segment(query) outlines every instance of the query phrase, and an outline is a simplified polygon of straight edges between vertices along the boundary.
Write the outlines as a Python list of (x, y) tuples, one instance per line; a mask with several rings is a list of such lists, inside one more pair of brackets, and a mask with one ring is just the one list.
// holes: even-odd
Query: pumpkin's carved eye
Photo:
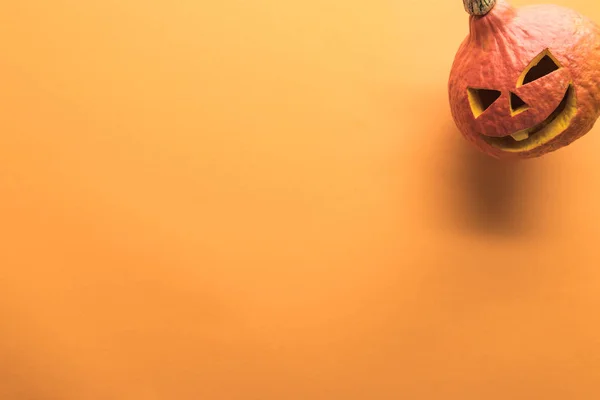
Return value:
[(468, 96), (472, 111), (476, 119), (478, 117), (494, 103), (500, 96), (501, 92), (496, 90), (482, 89), (468, 88)]
[(524, 85), (539, 79), (561, 68), (557, 60), (552, 55), (548, 49), (546, 49), (532, 60), (529, 66), (525, 70), (519, 79), (518, 86)]

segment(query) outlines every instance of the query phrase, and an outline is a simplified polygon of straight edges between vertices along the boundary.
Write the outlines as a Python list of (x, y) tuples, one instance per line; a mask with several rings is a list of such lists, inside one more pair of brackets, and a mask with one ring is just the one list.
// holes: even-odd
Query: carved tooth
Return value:
[(526, 131), (522, 131), (511, 135), (511, 137), (517, 141), (521, 141), (525, 140), (529, 138), (529, 133)]

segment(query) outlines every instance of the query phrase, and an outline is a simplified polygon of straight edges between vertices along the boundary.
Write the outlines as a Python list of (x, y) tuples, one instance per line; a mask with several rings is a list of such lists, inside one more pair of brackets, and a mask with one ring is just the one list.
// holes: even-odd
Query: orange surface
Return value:
[[(453, 55), (469, 26), (461, 2), (310, 0), (296, 1), (36, 0), (3, 2), (0, 18), (0, 268), (0, 399), (125, 400), (205, 400), (598, 399), (600, 394), (600, 127), (567, 148), (545, 158), (517, 164), (500, 163), (479, 155), (466, 145), (451, 121), (445, 87)], [(555, 0), (600, 21), (598, 1)]]

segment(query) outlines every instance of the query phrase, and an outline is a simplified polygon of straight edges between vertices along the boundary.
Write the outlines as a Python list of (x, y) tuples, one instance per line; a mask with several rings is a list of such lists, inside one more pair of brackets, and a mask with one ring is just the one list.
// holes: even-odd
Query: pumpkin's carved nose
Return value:
[(514, 116), (528, 109), (529, 107), (527, 103), (514, 93), (510, 91), (509, 101), (510, 105), (511, 115)]

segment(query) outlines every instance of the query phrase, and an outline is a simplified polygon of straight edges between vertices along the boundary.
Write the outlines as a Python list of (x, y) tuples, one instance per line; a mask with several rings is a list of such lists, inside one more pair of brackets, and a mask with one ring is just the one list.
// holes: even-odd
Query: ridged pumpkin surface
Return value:
[(589, 132), (600, 115), (600, 29), (595, 23), (571, 9), (553, 5), (539, 5), (514, 8), (504, 1), (500, 0), (490, 12), (483, 16), (470, 16), (470, 33), (458, 50), (449, 78), (449, 98), (453, 118), (463, 135), (483, 151), (497, 158), (524, 158), (537, 157), (567, 145)]

